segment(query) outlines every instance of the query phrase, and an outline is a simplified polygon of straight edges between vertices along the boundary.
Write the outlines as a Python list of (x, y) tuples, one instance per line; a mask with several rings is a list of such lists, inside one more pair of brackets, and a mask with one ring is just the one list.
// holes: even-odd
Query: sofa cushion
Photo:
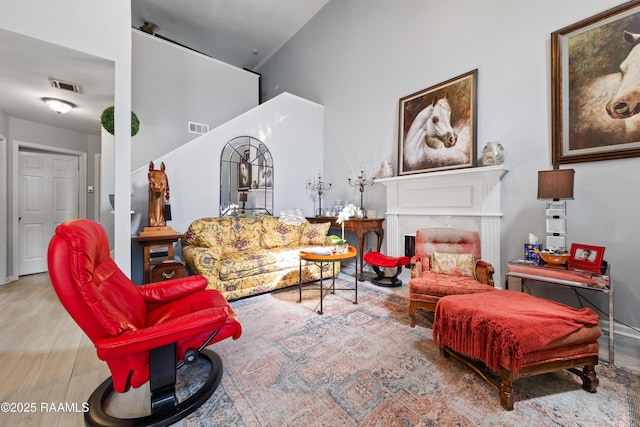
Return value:
[(220, 263), (220, 268), (219, 277), (223, 281), (245, 277), (292, 268), (298, 268), (300, 264), (299, 257), (299, 252), (305, 248), (297, 246), (298, 247), (280, 247), (269, 249), (258, 248), (226, 254)]
[(229, 235), (229, 240), (224, 242), (223, 249), (223, 253), (229, 253), (260, 248), (260, 236), (262, 232), (262, 228), (261, 224), (256, 218), (250, 217), (239, 217), (235, 218), (230, 218), (231, 224)]
[(494, 287), (480, 283), (471, 277), (426, 272), (419, 277), (410, 279), (409, 289), (412, 294), (424, 294), (441, 297), (449, 295), (456, 295), (476, 293), (491, 291), (496, 291)]
[(465, 254), (458, 254), (435, 252), (432, 254), (431, 272), (438, 273), (461, 276), (474, 277), (475, 268), (475, 264), (473, 255), (469, 253)]
[(302, 231), (300, 239), (300, 245), (324, 245), (326, 241), (326, 237), (332, 222), (320, 223), (315, 223), (305, 222), (302, 226)]
[(277, 218), (263, 214), (259, 219), (262, 229), (261, 242), (261, 246), (268, 249), (271, 248), (284, 246), (295, 245), (299, 244), (302, 228), (301, 226), (289, 225), (279, 221)]

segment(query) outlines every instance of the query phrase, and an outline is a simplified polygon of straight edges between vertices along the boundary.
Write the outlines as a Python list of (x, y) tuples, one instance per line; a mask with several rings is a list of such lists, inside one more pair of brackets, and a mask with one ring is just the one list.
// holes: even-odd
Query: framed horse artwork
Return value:
[(477, 101), (476, 97), (477, 79), (477, 69), (402, 98), (399, 102), (399, 136), (398, 163), (399, 175), (411, 174), (475, 166), (476, 158)]
[(638, 88), (640, 81), (640, 1), (630, 1), (551, 33), (552, 97), (552, 161), (554, 165), (581, 162), (605, 160), (640, 156), (640, 92)]

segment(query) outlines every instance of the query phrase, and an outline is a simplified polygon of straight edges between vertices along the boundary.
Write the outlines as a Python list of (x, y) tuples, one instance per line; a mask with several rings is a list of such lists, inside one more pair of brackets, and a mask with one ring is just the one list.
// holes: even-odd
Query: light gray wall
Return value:
[(8, 116), (1, 109), (0, 112), (0, 135), (4, 135), (6, 136), (8, 132)]
[(206, 124), (212, 129), (258, 105), (259, 93), (259, 76), (254, 74), (134, 29), (132, 33), (132, 107), (141, 122), (140, 132), (132, 139), (132, 171), (148, 165), (149, 161), (175, 149), (194, 139), (200, 135), (187, 132), (188, 121)]
[[(66, 0), (63, 9), (56, 3), (45, 0), (25, 0), (18, 2), (4, 2), (0, 20), (0, 28), (114, 61), (115, 67), (115, 86), (116, 128), (126, 128), (130, 122), (131, 98), (131, 21), (130, 2), (114, 2), (107, 0), (100, 0), (89, 2), (82, 0)], [(116, 209), (115, 220), (115, 260), (124, 272), (130, 272), (130, 224), (129, 203), (123, 203)], [(115, 175), (115, 187), (117, 192), (129, 194), (130, 185), (131, 137), (125, 132), (121, 132), (116, 138), (116, 151), (119, 161)], [(95, 19), (81, 19), (77, 17), (92, 17)]]
[[(382, 160), (389, 160), (397, 171), (398, 100), (402, 97), (478, 68), (478, 153), (488, 141), (499, 140), (506, 149), (506, 164), (510, 169), (503, 182), (503, 264), (520, 255), (529, 232), (544, 237), (544, 202), (536, 199), (537, 171), (551, 168), (551, 120), (550, 33), (619, 4), (612, 0), (541, 0), (537, 2), (514, 2), (506, 0), (471, 1), (457, 0), (442, 2), (415, 0), (388, 1), (382, 0), (333, 0), (262, 67), (264, 100), (286, 91), (322, 104), (325, 108), (324, 174), (334, 182), (334, 187), (326, 193), (326, 206), (339, 198), (359, 204), (359, 195), (346, 184), (347, 173), (355, 173), (363, 164), (368, 173), (379, 169)], [(568, 165), (575, 169), (575, 200), (568, 202), (568, 242), (606, 246), (605, 259), (611, 263), (615, 295), (616, 321), (640, 328), (640, 288), (637, 277), (637, 247), (640, 240), (640, 223), (637, 219), (640, 202), (638, 195), (640, 158)], [(379, 185), (365, 190), (365, 206), (385, 213), (385, 189)], [(582, 292), (600, 309), (606, 312), (606, 297), (594, 292)], [(554, 289), (554, 298), (577, 304), (577, 299), (570, 290)]]
[(71, 150), (87, 152), (88, 135), (27, 120), (9, 117), (10, 139), (20, 141), (60, 148)]

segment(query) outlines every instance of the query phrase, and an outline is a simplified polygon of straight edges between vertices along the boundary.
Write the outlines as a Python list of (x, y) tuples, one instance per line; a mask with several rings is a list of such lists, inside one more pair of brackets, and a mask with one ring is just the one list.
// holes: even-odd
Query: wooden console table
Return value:
[(609, 343), (609, 349), (608, 361), (614, 365), (614, 296), (612, 283), (609, 273), (610, 265), (608, 265), (606, 274), (601, 274), (568, 270), (566, 267), (562, 268), (547, 266), (542, 266), (520, 259), (515, 259), (508, 262), (508, 268), (505, 277), (505, 289), (509, 289), (509, 277), (518, 278), (522, 280), (522, 291), (524, 291), (524, 281), (529, 280), (535, 282), (543, 282), (570, 288), (575, 290), (580, 289), (602, 292), (608, 296)]
[[(384, 218), (352, 218), (344, 222), (345, 230), (355, 234), (359, 242), (359, 250), (358, 254), (360, 270), (359, 275), (359, 280), (364, 282), (363, 265), (363, 260), (365, 241), (366, 235), (372, 232), (377, 235), (377, 246), (376, 251), (380, 252), (382, 241), (384, 236), (384, 232), (382, 225)], [(338, 217), (320, 216), (308, 217), (307, 220), (312, 223), (318, 223), (331, 222), (330, 228), (341, 230), (342, 226), (336, 222)], [(355, 275), (358, 275), (357, 270)]]
[[(180, 263), (171, 263), (163, 266), (163, 263), (152, 260), (151, 253), (153, 249), (165, 249), (167, 253), (167, 258), (160, 261), (169, 261), (174, 260), (174, 251), (173, 244), (182, 238), (185, 234), (172, 234), (174, 235), (138, 236), (134, 236), (131, 240), (138, 243), (143, 246), (144, 259), (143, 264), (144, 277), (143, 282), (145, 284), (155, 281), (167, 279), (175, 277), (184, 277), (184, 266)], [(161, 268), (162, 266), (165, 268), (171, 267), (171, 277), (166, 277), (163, 279), (156, 277), (152, 278), (152, 270), (156, 267)]]

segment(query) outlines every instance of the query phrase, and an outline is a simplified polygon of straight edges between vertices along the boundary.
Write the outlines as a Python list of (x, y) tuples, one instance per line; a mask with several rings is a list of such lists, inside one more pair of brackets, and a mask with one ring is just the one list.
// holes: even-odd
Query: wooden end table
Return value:
[(323, 288), (323, 265), (331, 263), (332, 265), (332, 283), (329, 288), (334, 295), (336, 290), (355, 290), (355, 299), (352, 304), (357, 304), (358, 279), (356, 273), (355, 283), (355, 288), (335, 288), (335, 263), (345, 260), (355, 258), (356, 262), (356, 272), (357, 272), (358, 263), (357, 252), (355, 247), (349, 245), (346, 253), (334, 253), (330, 255), (323, 255), (315, 254), (310, 252), (300, 251), (299, 258), (299, 304), (302, 300), (302, 265), (303, 261), (311, 262), (320, 266), (320, 279), (318, 288), (320, 291), (320, 309), (317, 313), (323, 315), (323, 291), (328, 288)]
[[(363, 258), (366, 235), (372, 232), (377, 235), (377, 246), (376, 251), (380, 252), (381, 247), (384, 235), (384, 231), (382, 224), (385, 218), (351, 218), (344, 222), (346, 231), (352, 232), (358, 238), (359, 246), (359, 261), (360, 265), (359, 280), (364, 282), (363, 265)], [(337, 229), (341, 229), (342, 225), (337, 223), (337, 217), (326, 216), (306, 217), (310, 223), (318, 223), (331, 222), (330, 228)], [(357, 265), (356, 267), (356, 275), (358, 275)]]
[[(173, 234), (171, 235), (137, 236), (132, 237), (131, 240), (138, 243), (143, 246), (143, 252), (144, 256), (143, 263), (143, 284), (147, 284), (156, 281), (168, 280), (169, 277), (163, 276), (160, 272), (160, 276), (157, 275), (158, 271), (170, 268), (169, 272), (165, 271), (171, 278), (176, 277), (184, 277), (184, 265), (175, 261), (173, 244), (183, 238), (184, 234)], [(151, 253), (153, 249), (162, 249), (167, 251), (167, 259), (152, 261)], [(152, 270), (157, 268), (156, 275), (152, 275)], [(174, 263), (168, 263), (171, 259)]]

